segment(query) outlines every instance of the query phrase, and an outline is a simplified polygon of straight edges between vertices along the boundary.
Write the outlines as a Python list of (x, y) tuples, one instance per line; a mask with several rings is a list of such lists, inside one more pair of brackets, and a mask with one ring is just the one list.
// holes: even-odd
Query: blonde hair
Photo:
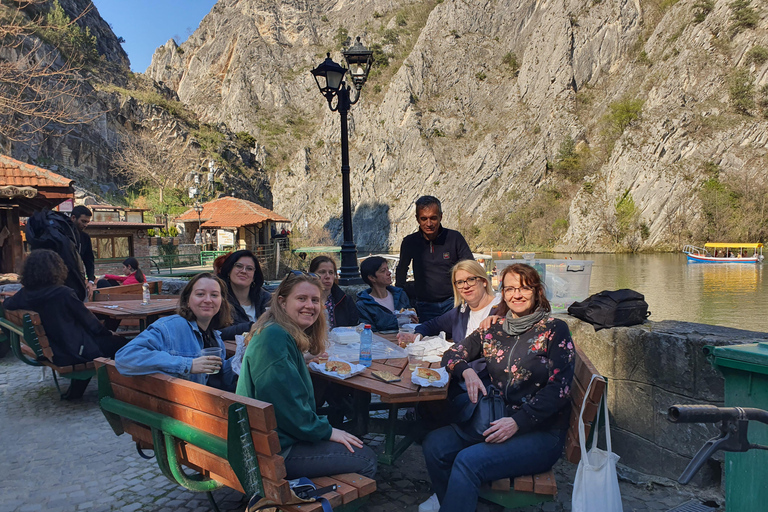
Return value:
[(482, 266), (477, 261), (467, 259), (469, 260), (463, 260), (454, 265), (451, 271), (451, 280), (454, 296), (454, 307), (458, 306), (464, 301), (455, 283), (455, 275), (460, 270), (467, 272), (473, 276), (483, 279), (485, 284), (484, 288), (487, 294), (493, 296), (494, 294), (491, 283)]
[(252, 327), (248, 336), (249, 340), (256, 334), (260, 333), (267, 325), (274, 323), (285, 329), (294, 339), (300, 351), (308, 351), (314, 355), (322, 353), (326, 346), (326, 333), (327, 323), (322, 310), (317, 319), (306, 331), (294, 322), (279, 304), (278, 298), (287, 299), (296, 285), (305, 282), (316, 286), (322, 295), (323, 288), (318, 278), (305, 273), (297, 274), (291, 273), (286, 276), (272, 295), (269, 310), (262, 314)]

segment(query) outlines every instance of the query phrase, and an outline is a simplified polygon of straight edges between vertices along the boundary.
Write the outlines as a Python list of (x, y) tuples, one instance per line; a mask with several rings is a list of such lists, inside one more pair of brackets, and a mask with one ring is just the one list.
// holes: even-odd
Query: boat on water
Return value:
[(687, 257), (687, 262), (716, 263), (759, 263), (763, 261), (763, 244), (759, 243), (706, 243), (703, 248), (690, 245), (686, 245), (683, 250)]

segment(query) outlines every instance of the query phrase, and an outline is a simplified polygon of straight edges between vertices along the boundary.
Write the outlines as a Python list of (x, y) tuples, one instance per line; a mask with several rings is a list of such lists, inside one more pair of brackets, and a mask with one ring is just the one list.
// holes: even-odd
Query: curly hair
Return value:
[(203, 279), (208, 279), (216, 281), (219, 285), (221, 296), (221, 305), (218, 311), (211, 321), (210, 327), (217, 330), (232, 324), (232, 318), (231, 307), (227, 299), (227, 287), (223, 280), (209, 273), (200, 273), (193, 277), (187, 284), (181, 292), (177, 312), (181, 316), (189, 321), (195, 321), (196, 317), (189, 306), (190, 298), (195, 285), (199, 281)]
[(256, 323), (252, 326), (249, 337), (259, 333), (269, 324), (276, 323), (286, 330), (295, 340), (299, 349), (303, 352), (308, 351), (314, 355), (322, 353), (325, 349), (327, 321), (322, 311), (312, 326), (304, 330), (291, 319), (282, 307), (280, 307), (278, 298), (286, 299), (298, 284), (306, 282), (316, 286), (321, 293), (323, 288), (318, 278), (306, 273), (298, 273), (291, 272), (285, 277), (273, 294), (270, 304), (270, 309), (260, 316)]
[(68, 269), (63, 260), (56, 252), (46, 249), (38, 249), (31, 252), (24, 261), (22, 272), (21, 283), (24, 287), (30, 290), (39, 290), (47, 287), (63, 285), (68, 275)]
[[(531, 265), (517, 263), (504, 268), (499, 276), (500, 288), (503, 295), (503, 285), (505, 277), (510, 274), (514, 274), (519, 276), (521, 286), (528, 286), (533, 288), (533, 306), (530, 312), (540, 308), (547, 312), (551, 312), (551, 307), (546, 297), (544, 283), (542, 283), (538, 272)], [(500, 316), (505, 316), (510, 309), (505, 300), (501, 300), (496, 314)]]

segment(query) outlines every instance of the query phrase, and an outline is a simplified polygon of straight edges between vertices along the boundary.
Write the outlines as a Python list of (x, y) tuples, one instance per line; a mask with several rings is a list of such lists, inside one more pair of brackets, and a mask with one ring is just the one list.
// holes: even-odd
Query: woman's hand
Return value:
[(417, 335), (418, 334), (412, 333), (408, 333), (402, 332), (397, 334), (397, 338), (399, 346), (404, 348), (408, 344), (413, 343)]
[(205, 373), (210, 374), (216, 372), (221, 368), (222, 364), (221, 358), (214, 356), (201, 356), (194, 359), (192, 363), (192, 367), (189, 373), (196, 374), (201, 374)]
[(518, 430), (518, 426), (514, 419), (508, 417), (504, 417), (492, 422), (490, 427), (483, 434), (487, 443), (501, 443), (506, 441), (512, 437)]
[(308, 352), (304, 354), (305, 362), (311, 362), (320, 363), (328, 360), (329, 356), (328, 352), (324, 352), (316, 356), (312, 355), (312, 354)]
[(462, 373), (463, 380), (464, 379), (469, 397), (472, 403), (477, 403), (480, 391), (485, 396), (487, 395), (487, 391), (483, 383), (477, 374), (473, 369), (469, 368)]
[(497, 315), (491, 315), (482, 320), (479, 325), (479, 329), (483, 331), (487, 331), (493, 324), (497, 323), (501, 323), (505, 318)]
[(336, 442), (344, 445), (350, 452), (354, 453), (353, 446), (359, 448), (363, 447), (362, 441), (353, 435), (345, 431), (339, 429), (333, 428), (331, 434), (330, 441)]

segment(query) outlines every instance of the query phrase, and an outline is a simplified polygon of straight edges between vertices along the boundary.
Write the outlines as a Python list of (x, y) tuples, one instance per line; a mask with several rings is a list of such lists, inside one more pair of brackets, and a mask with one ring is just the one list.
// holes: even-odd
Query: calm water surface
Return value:
[(768, 331), (768, 285), (763, 279), (763, 264), (741, 264), (687, 263), (684, 254), (641, 254), (637, 255), (589, 254), (536, 254), (537, 258), (560, 258), (571, 256), (576, 260), (593, 260), (593, 264), (590, 285), (590, 293), (625, 288), (629, 288), (644, 294), (652, 314), (650, 320), (677, 320), (725, 326), (764, 332)]

